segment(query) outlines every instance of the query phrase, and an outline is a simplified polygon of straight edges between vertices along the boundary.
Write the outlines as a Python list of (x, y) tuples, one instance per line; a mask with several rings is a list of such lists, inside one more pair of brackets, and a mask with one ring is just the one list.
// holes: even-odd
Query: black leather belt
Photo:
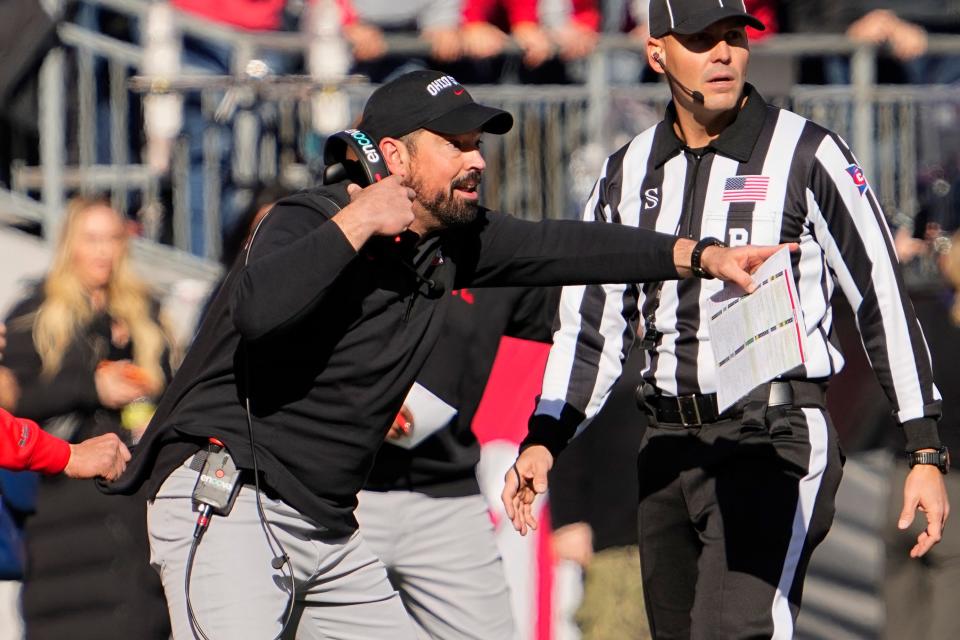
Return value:
[[(638, 402), (641, 408), (650, 413), (659, 423), (676, 424), (687, 426), (698, 426), (736, 417), (743, 413), (743, 403), (737, 403), (723, 412), (718, 411), (717, 394), (696, 394), (680, 396), (669, 396), (659, 393), (652, 385), (644, 384), (638, 390)], [(774, 381), (763, 386), (769, 387), (769, 391), (766, 395), (766, 406), (779, 406), (792, 404), (794, 400), (793, 389), (790, 382)], [(751, 392), (751, 396), (757, 395)]]

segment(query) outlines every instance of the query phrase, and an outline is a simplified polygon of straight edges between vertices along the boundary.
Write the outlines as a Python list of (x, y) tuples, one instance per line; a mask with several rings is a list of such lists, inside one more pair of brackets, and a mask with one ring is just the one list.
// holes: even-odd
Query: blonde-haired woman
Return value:
[[(169, 375), (167, 342), (147, 289), (133, 273), (128, 259), (125, 220), (104, 199), (76, 198), (69, 202), (50, 270), (44, 280), (7, 316), (8, 344), (4, 360), (16, 376), (21, 391), (15, 409), (20, 416), (35, 420), (56, 435), (75, 441), (108, 432), (118, 433), (129, 445), (132, 431), (122, 427), (122, 411), (159, 395)], [(70, 483), (55, 477), (41, 479), (36, 513), (27, 523), (28, 564), (22, 604), (29, 638), (167, 638), (166, 606), (156, 577), (149, 568), (145, 526), (145, 499), (103, 496), (91, 483)]]

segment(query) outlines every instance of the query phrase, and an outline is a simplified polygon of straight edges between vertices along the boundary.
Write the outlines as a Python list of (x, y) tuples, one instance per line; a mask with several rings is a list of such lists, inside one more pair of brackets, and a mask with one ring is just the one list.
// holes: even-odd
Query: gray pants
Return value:
[(387, 566), (391, 581), (400, 592), (404, 603), (417, 624), (419, 637), (437, 640), (508, 640), (514, 637), (510, 597), (485, 500), (479, 495), (450, 498), (435, 498), (409, 491), (376, 492), (361, 491), (357, 516), (364, 536), (373, 551)]
[(0, 580), (0, 628), (0, 640), (22, 640), (24, 636), (20, 606), (21, 582), (10, 580)]
[[(384, 566), (368, 548), (358, 531), (348, 538), (322, 539), (318, 525), (283, 502), (262, 496), (263, 506), (272, 528), (286, 549), (296, 580), (296, 608), (284, 638), (317, 640), (321, 638), (415, 640), (415, 630), (396, 591), (390, 586)], [(191, 578), (191, 603), (196, 618), (211, 640), (234, 638), (270, 640), (280, 632), (288, 599), (288, 568), (273, 570), (270, 563), (273, 558), (257, 515), (254, 487), (244, 485), (229, 516), (214, 517), (197, 550)], [(147, 507), (152, 563), (162, 578), (175, 640), (197, 639), (188, 619), (184, 587), (186, 564), (197, 514), (190, 498), (198, 473), (180, 466), (164, 482), (155, 500)]]

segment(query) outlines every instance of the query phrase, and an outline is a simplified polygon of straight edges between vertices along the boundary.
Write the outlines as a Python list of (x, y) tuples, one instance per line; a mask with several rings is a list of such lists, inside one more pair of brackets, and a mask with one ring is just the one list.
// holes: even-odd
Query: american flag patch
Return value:
[(768, 176), (756, 175), (746, 175), (727, 178), (725, 181), (722, 197), (722, 202), (752, 202), (761, 201), (766, 199), (769, 182), (770, 178)]

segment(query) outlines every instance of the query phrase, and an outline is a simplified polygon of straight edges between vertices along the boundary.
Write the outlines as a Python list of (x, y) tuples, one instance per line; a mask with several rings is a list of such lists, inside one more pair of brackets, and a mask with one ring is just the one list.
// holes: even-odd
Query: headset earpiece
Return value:
[[(389, 175), (389, 171), (381, 153), (371, 136), (360, 130), (348, 129), (330, 135), (325, 143), (323, 155), (325, 167), (323, 179), (325, 185), (347, 178), (361, 186), (366, 186), (382, 179)], [(347, 160), (347, 149), (352, 150), (356, 160)]]

